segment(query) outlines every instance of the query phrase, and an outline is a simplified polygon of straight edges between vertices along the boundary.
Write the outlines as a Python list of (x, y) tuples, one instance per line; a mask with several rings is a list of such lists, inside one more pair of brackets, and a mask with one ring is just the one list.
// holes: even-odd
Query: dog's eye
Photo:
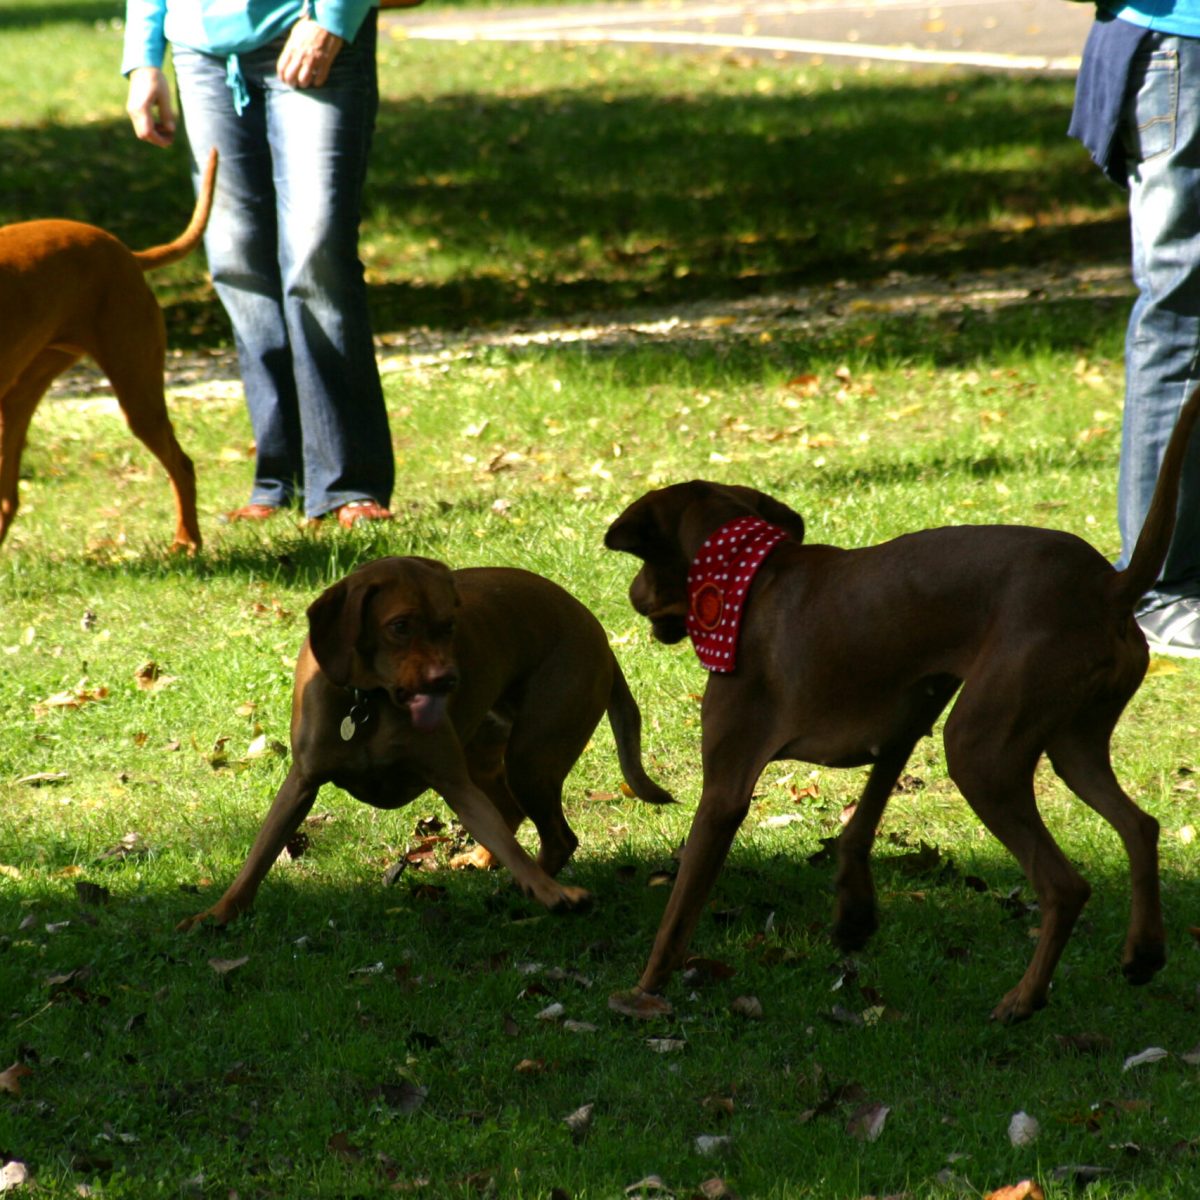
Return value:
[(409, 618), (398, 618), (388, 623), (389, 631), (394, 635), (398, 637), (406, 637), (410, 635), (411, 631), (411, 622)]

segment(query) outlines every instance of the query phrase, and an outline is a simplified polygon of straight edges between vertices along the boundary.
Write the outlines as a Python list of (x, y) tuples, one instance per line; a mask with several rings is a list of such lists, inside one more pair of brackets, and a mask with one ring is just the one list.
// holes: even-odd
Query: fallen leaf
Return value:
[(1011, 1144), (1016, 1147), (1032, 1144), (1037, 1138), (1040, 1132), (1040, 1125), (1037, 1119), (1022, 1111), (1018, 1111), (1011, 1119), (1008, 1128), (1008, 1136)]
[(674, 1194), (658, 1175), (651, 1174), (625, 1188), (625, 1195), (637, 1200), (647, 1200), (651, 1197), (658, 1198), (669, 1198)]
[(536, 1019), (549, 1022), (558, 1020), (563, 1016), (565, 1009), (561, 1003), (555, 1002), (540, 1011), (536, 1014)]
[(140, 690), (149, 691), (158, 691), (168, 687), (177, 681), (176, 677), (163, 674), (158, 664), (152, 661), (148, 661), (141, 664), (134, 672), (134, 680), (136, 685)]
[(700, 1135), (694, 1139), (694, 1146), (698, 1154), (709, 1156), (730, 1151), (733, 1146), (733, 1138), (728, 1135)]
[(546, 1062), (544, 1058), (531, 1059), (527, 1058), (519, 1061), (514, 1067), (514, 1071), (519, 1074), (527, 1074), (527, 1075), (543, 1073), (546, 1069)]
[(784, 814), (773, 815), (760, 822), (758, 827), (769, 829), (786, 827), (790, 825), (805, 822), (806, 818), (803, 814), (788, 813)]
[(1139, 1066), (1159, 1061), (1168, 1057), (1168, 1051), (1159, 1047), (1151, 1047), (1125, 1059), (1122, 1070), (1126, 1071)]
[[(1102, 1167), (1082, 1164), (1071, 1164), (1055, 1168), (1051, 1174), (1051, 1178), (1060, 1182), (1070, 1181), (1080, 1187), (1084, 1187), (1105, 1175), (1111, 1174), (1111, 1169)], [(1041, 1196), (1040, 1191), (1037, 1196)]]
[(20, 778), (15, 782), (19, 785), (35, 786), (34, 787), (65, 782), (70, 776), (65, 772), (39, 772)]
[(113, 846), (108, 848), (99, 855), (96, 861), (120, 860), (130, 856), (141, 856), (148, 853), (148, 847), (140, 834), (136, 832), (128, 832)]
[(759, 999), (755, 996), (745, 995), (734, 999), (729, 1007), (734, 1014), (750, 1020), (761, 1020), (764, 1014), (763, 1007)]
[(76, 882), (75, 887), (77, 898), (82, 905), (93, 907), (102, 907), (109, 903), (111, 896), (109, 890), (101, 885), (81, 880)]
[(686, 1048), (686, 1040), (675, 1038), (650, 1038), (646, 1040), (647, 1047), (656, 1053), (662, 1054), (679, 1052)]
[(1039, 1184), (1032, 1180), (1027, 1179), (1013, 1185), (1004, 1186), (985, 1195), (984, 1200), (1044, 1200), (1044, 1193)]
[(234, 959), (212, 958), (208, 960), (208, 964), (213, 971), (220, 976), (224, 977), (237, 970), (248, 963), (250, 956), (246, 955)]
[(738, 1200), (737, 1194), (731, 1190), (725, 1180), (715, 1177), (704, 1181), (699, 1186), (698, 1191), (703, 1200)]
[(690, 984), (694, 983), (726, 980), (736, 975), (736, 969), (722, 961), (694, 956), (688, 958), (685, 962), (683, 972), (685, 980)]
[(17, 1160), (12, 1160), (5, 1164), (0, 1171), (0, 1192), (16, 1189), (32, 1182), (32, 1177), (24, 1163)]
[(109, 690), (105, 687), (89, 689), (83, 681), (73, 689), (57, 693), (34, 705), (34, 715), (41, 717), (56, 709), (76, 710), (87, 704), (106, 700)]
[(7, 1092), (14, 1095), (20, 1095), (20, 1079), (33, 1074), (32, 1069), (20, 1063), (15, 1063), (5, 1070), (0, 1072), (0, 1091)]
[(846, 1129), (851, 1136), (863, 1141), (874, 1142), (880, 1137), (890, 1110), (889, 1106), (877, 1103), (863, 1105), (852, 1115), (847, 1124)]
[(403, 1114), (410, 1114), (416, 1111), (424, 1104), (428, 1094), (428, 1088), (417, 1085), (406, 1080), (396, 1084), (382, 1084), (371, 1089), (367, 1094), (370, 1099), (381, 1101), (389, 1107)]
[(331, 1135), (327, 1142), (327, 1149), (341, 1159), (351, 1162), (356, 1162), (362, 1158), (362, 1149), (354, 1145), (350, 1142), (349, 1134), (343, 1131)]
[(578, 1108), (563, 1118), (563, 1122), (569, 1129), (575, 1141), (580, 1141), (590, 1130), (593, 1120), (594, 1104), (588, 1103)]
[(1075, 1035), (1055, 1034), (1055, 1040), (1065, 1049), (1071, 1050), (1081, 1054), (1090, 1054), (1094, 1055), (1104, 1053), (1111, 1045), (1111, 1039), (1103, 1035), (1094, 1033), (1082, 1033)]

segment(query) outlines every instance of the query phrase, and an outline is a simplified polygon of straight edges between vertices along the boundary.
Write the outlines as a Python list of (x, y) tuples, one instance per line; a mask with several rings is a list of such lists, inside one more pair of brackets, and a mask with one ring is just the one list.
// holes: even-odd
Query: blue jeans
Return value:
[(181, 106), (196, 175), (212, 144), (220, 150), (216, 197), (204, 239), (215, 289), (231, 319), (249, 414), (257, 446), (252, 502), (277, 506), (302, 501), (307, 516), (317, 517), (355, 499), (389, 503), (394, 482), (394, 457), (373, 344), (358, 236), (368, 157), (378, 105), (375, 15), (370, 14), (355, 41), (342, 47), (324, 87), (301, 90), (282, 85), (274, 70), (283, 39), (239, 57), (249, 101), (240, 116), (235, 110), (225, 59), (174, 45), (172, 51)]
[[(1128, 561), (1148, 508), (1163, 453), (1183, 402), (1200, 381), (1200, 40), (1150, 33), (1135, 58), (1122, 113), (1120, 133), (1127, 158), (1133, 252), (1133, 278), (1139, 292), (1129, 322), (1126, 341), (1126, 394), (1118, 491), (1118, 512), (1122, 543), (1121, 567)], [(1183, 477), (1176, 529), (1158, 588), (1144, 602), (1149, 609), (1181, 597), (1200, 595), (1200, 438), (1193, 439)]]

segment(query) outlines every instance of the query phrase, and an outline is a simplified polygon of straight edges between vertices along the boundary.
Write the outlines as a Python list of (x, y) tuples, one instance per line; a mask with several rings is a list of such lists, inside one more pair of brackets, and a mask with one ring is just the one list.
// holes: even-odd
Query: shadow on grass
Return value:
[[(1055, 262), (1112, 262), (1126, 256), (1127, 234), (1118, 196), (1065, 134), (1071, 88), (1060, 81), (967, 76), (934, 82), (914, 77), (804, 95), (605, 95), (601, 87), (526, 95), (459, 94), (384, 104), (377, 134), (364, 235), (377, 328), (459, 327), (538, 316), (764, 292), (841, 279), (875, 278), (896, 270), (935, 275)], [(7, 167), (0, 221), (52, 214), (99, 223), (139, 248), (175, 236), (191, 205), (183, 153), (150, 151), (133, 140), (122, 121), (78, 127), (0, 128), (0, 159)], [(173, 346), (209, 344), (227, 334), (197, 260), (159, 276)]]

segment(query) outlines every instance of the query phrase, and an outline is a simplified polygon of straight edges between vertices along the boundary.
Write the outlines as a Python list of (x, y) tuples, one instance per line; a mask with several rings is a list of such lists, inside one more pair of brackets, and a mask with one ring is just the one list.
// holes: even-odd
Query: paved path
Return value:
[(898, 0), (750, 0), (741, 3), (716, 3), (711, 0), (647, 0), (643, 2), (477, 11), (424, 8), (394, 11), (386, 18), (411, 39), (654, 44), (670, 48), (731, 49), (783, 59), (820, 60), (835, 58), (1029, 72), (1074, 72), (1093, 12), (1091, 5), (1063, 0), (946, 0), (937, 4)]

